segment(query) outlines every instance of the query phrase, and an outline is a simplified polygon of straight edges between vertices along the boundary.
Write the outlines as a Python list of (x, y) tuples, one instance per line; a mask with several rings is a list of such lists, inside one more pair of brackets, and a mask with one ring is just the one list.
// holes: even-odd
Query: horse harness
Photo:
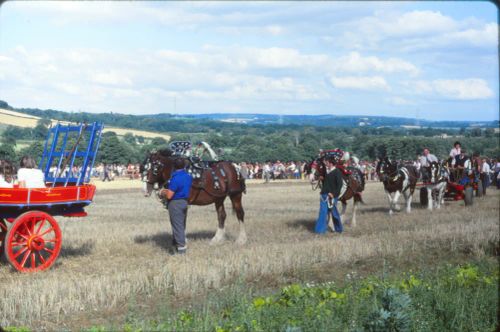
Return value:
[(227, 187), (228, 180), (224, 171), (222, 167), (220, 167), (218, 162), (196, 161), (189, 157), (190, 162), (187, 171), (193, 178), (200, 181), (196, 188), (205, 189), (206, 184), (205, 179), (206, 170), (209, 170), (212, 176), (213, 180), (213, 189), (217, 191), (221, 190), (222, 188), (219, 176), (217, 175), (216, 170), (218, 170), (224, 179), (224, 181)]

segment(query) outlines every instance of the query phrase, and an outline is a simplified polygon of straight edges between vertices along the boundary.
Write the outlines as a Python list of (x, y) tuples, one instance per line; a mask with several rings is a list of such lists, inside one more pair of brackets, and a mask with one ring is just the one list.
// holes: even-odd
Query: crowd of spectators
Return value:
[[(262, 179), (268, 182), (271, 180), (294, 179), (306, 179), (310, 172), (310, 162), (306, 161), (289, 161), (283, 162), (279, 160), (274, 161), (260, 162), (251, 163), (253, 162), (247, 162), (235, 163), (239, 169), (242, 176), (247, 179)], [(369, 161), (360, 161), (358, 166), (365, 175), (365, 179), (374, 181), (378, 180), (376, 172), (376, 161), (371, 162)]]

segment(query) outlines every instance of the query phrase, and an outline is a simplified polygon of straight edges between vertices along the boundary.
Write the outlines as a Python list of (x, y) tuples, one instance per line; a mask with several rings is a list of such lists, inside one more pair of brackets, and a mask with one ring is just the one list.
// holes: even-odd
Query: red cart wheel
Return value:
[(0, 220), (0, 256), (2, 255), (4, 248), (4, 241), (6, 237), (7, 231), (8, 230), (7, 227), (5, 220), (1, 219)]
[(62, 240), (61, 231), (55, 219), (47, 213), (39, 211), (31, 211), (23, 214), (16, 219), (8, 232), (4, 242), (5, 248), (5, 255), (10, 264), (20, 272), (28, 272), (41, 271), (50, 268), (58, 257), (61, 248)]

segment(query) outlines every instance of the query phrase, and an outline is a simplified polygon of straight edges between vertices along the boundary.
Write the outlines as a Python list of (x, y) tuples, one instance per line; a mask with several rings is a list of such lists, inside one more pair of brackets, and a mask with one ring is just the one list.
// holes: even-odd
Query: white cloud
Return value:
[(457, 20), (438, 11), (422, 10), (415, 10), (410, 12), (390, 11), (378, 11), (373, 15), (359, 19), (333, 25), (332, 29), (336, 30), (332, 32), (335, 36), (339, 30), (339, 35), (336, 39), (328, 36), (322, 37), (326, 42), (352, 49), (377, 49), (393, 47), (400, 51), (409, 51), (432, 48), (440, 48), (452, 46), (493, 47), (498, 45), (498, 24), (490, 22), (483, 22), (469, 18), (461, 20)]
[(102, 72), (91, 74), (91, 81), (99, 84), (110, 85), (121, 86), (119, 85), (125, 86), (129, 86), (133, 85), (132, 80), (128, 77), (122, 73), (110, 71), (106, 72)]
[(348, 76), (350, 77), (331, 77), (330, 80), (331, 83), (335, 88), (346, 89), (375, 90), (390, 90), (389, 86), (384, 78), (380, 76), (358, 77)]
[(437, 80), (433, 81), (433, 86), (436, 92), (443, 96), (454, 99), (469, 100), (480, 99), (484, 99), (489, 98), (494, 96), (493, 91), (489, 87), (486, 81), (482, 79), (449, 80), (446, 80)]
[(272, 35), (276, 36), (279, 35), (283, 34), (285, 30), (282, 26), (276, 25), (270, 25), (265, 27), (265, 30)]
[(487, 99), (493, 97), (494, 93), (485, 80), (476, 78), (469, 78), (467, 79), (440, 79), (429, 81), (420, 80), (413, 82), (407, 82), (405, 85), (410, 88), (414, 92), (420, 94), (441, 96), (448, 99), (465, 100), (474, 100)]
[(395, 58), (390, 58), (386, 60), (382, 60), (374, 56), (363, 57), (357, 52), (351, 52), (349, 55), (338, 58), (335, 62), (334, 68), (339, 71), (356, 72), (374, 71), (387, 73), (406, 72), (413, 76), (419, 75), (419, 69), (414, 65), (401, 59)]

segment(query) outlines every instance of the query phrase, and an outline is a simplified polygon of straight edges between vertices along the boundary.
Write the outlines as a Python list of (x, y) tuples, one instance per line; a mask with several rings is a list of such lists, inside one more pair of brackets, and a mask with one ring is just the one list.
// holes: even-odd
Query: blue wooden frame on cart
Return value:
[[(59, 186), (78, 185), (90, 182), (91, 173), (95, 160), (99, 146), (103, 128), (103, 124), (96, 122), (89, 124), (77, 124), (79, 125), (70, 124), (64, 125), (59, 123), (49, 129), (46, 140), (42, 157), (40, 161), (39, 167), (44, 173), (46, 182), (52, 183), (52, 186)], [(78, 143), (69, 151), (66, 151), (67, 143), (71, 133), (78, 133), (77, 143), (85, 136), (87, 144), (83, 151), (78, 150)], [(65, 176), (60, 176), (62, 165), (65, 169), (68, 166), (71, 171), (76, 158), (82, 158), (81, 170), (76, 177), (70, 170)], [(51, 174), (51, 168), (54, 162), (57, 162), (55, 174)], [(69, 164), (65, 164), (69, 161)]]

